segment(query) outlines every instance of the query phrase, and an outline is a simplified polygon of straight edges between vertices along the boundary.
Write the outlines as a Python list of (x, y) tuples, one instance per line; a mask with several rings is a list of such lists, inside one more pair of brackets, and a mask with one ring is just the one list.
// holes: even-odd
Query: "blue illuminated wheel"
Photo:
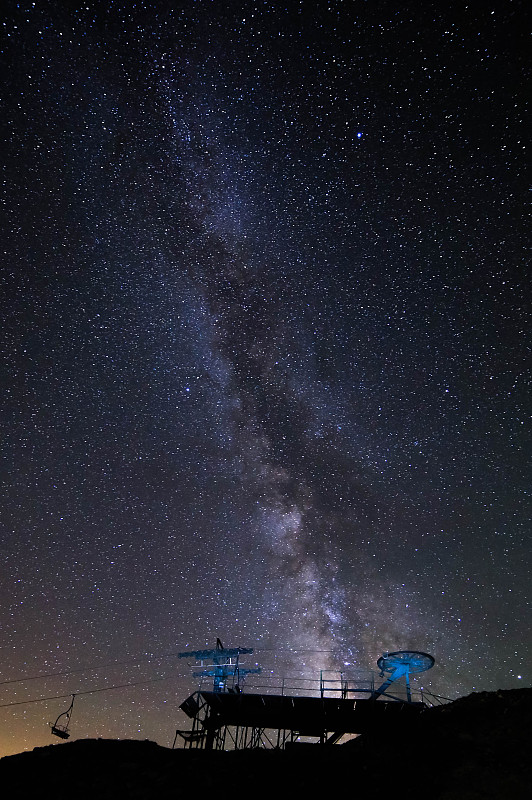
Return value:
[(399, 668), (410, 673), (420, 673), (428, 670), (434, 666), (435, 660), (431, 655), (417, 651), (398, 651), (391, 653), (386, 653), (378, 659), (377, 664), (382, 673), (388, 672), (392, 673)]

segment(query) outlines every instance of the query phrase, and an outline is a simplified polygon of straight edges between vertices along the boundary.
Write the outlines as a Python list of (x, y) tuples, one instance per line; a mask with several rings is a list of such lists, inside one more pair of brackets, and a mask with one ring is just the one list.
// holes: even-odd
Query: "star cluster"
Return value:
[[(180, 3), (9, 3), (1, 37), (7, 88), (4, 108), (2, 336), (2, 682), (4, 704), (130, 683), (155, 682), (83, 698), (76, 735), (172, 739), (179, 702), (195, 687), (188, 671), (171, 654), (223, 642), (251, 648), (267, 672), (312, 675), (347, 664), (370, 669), (384, 650), (418, 649), (433, 653), (437, 663), (429, 683), (444, 696), (520, 685), (528, 664), (527, 527), (529, 519), (527, 446), (528, 288), (525, 269), (524, 4), (515, 0), (479, 6), (380, 2), (186, 2)], [(1, 754), (48, 742), (47, 720), (63, 709), (59, 700), (1, 708), (8, 721)]]

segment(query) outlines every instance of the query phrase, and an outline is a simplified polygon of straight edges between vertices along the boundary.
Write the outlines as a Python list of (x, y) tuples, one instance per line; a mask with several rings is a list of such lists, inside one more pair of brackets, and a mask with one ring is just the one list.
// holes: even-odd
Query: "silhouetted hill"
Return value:
[(39, 748), (0, 760), (0, 785), (6, 798), (52, 798), (112, 800), (137, 800), (212, 796), (223, 798), (252, 793), (277, 797), (330, 796), (359, 798), (381, 798), (392, 793), (395, 798), (429, 797), (433, 800), (528, 800), (532, 783), (532, 688), (470, 695), (441, 708), (430, 709), (398, 730), (386, 730), (359, 738), (346, 744), (327, 747), (295, 746), (289, 751), (208, 752), (195, 750), (170, 750), (149, 741), (125, 740), (81, 740)]
[(352, 752), (365, 775), (381, 764), (381, 768), (396, 775), (407, 774), (419, 785), (429, 789), (433, 798), (471, 800), (515, 800), (532, 797), (532, 688), (504, 691), (475, 693), (438, 708), (429, 709), (395, 734), (383, 731), (382, 736), (372, 735), (357, 738), (343, 746)]

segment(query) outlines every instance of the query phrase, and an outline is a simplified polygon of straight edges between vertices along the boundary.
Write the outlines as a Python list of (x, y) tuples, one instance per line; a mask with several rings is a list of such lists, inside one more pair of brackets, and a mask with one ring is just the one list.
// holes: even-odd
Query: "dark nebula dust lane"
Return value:
[[(451, 697), (481, 689), (514, 688), (528, 681), (528, 587), (528, 314), (525, 258), (524, 3), (499, 1), (484, 8), (361, 2), (200, 2), (170, 3), (8, 3), (1, 41), (4, 76), (1, 353), (2, 453), (1, 681), (126, 661), (127, 666), (1, 687), (3, 704), (162, 676), (166, 681), (123, 692), (87, 696), (80, 711), (78, 735), (168, 739), (180, 700), (195, 684), (182, 662), (158, 660), (164, 654), (223, 643), (258, 648), (254, 658), (267, 670), (318, 677), (319, 669), (370, 669), (384, 650), (421, 649), (436, 656), (431, 687)], [(1, 710), (8, 721), (0, 752), (6, 754), (47, 742), (57, 701)]]

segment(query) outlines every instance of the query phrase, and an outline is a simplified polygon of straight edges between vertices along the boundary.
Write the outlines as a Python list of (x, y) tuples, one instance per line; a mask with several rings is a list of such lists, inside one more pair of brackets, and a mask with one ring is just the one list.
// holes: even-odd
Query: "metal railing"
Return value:
[[(247, 693), (279, 694), (285, 696), (335, 697), (341, 699), (371, 697), (382, 680), (377, 672), (369, 671), (352, 672), (337, 670), (321, 670), (318, 678), (299, 675), (280, 675), (264, 671), (259, 675), (248, 678), (245, 684), (241, 683), (241, 689)], [(410, 687), (412, 700), (423, 703), (428, 706), (440, 705), (450, 701), (450, 699), (434, 694), (422, 686), (418, 688), (414, 685)], [(406, 686), (397, 682), (390, 691), (383, 694), (383, 698), (406, 702), (408, 700)], [(211, 683), (207, 680), (201, 680), (198, 691), (211, 690)]]

